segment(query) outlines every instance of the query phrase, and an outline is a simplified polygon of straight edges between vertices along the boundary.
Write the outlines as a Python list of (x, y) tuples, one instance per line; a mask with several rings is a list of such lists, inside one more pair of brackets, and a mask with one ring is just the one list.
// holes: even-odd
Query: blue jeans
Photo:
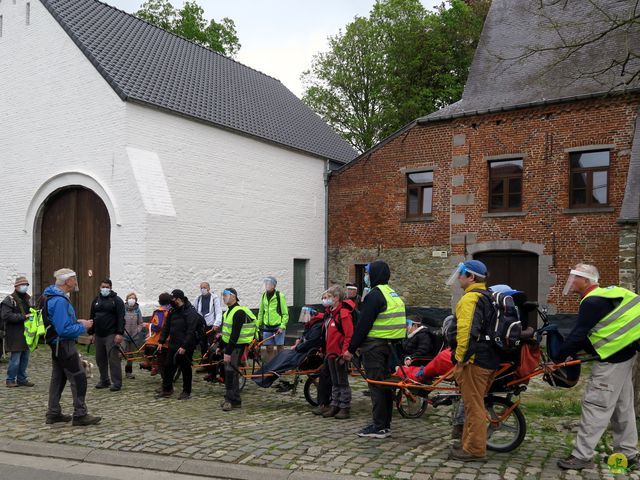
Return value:
[[(284, 345), (285, 341), (285, 336), (286, 332), (284, 331), (281, 333), (276, 335), (277, 328), (272, 330), (266, 329), (263, 330), (262, 335), (263, 340), (268, 339), (262, 344), (265, 346), (271, 346), (273, 345), (280, 346)], [(268, 338), (273, 336), (274, 335), (276, 336), (273, 338)]]
[(27, 382), (27, 371), (30, 355), (30, 350), (15, 352), (10, 352), (10, 359), (7, 371), (7, 383), (12, 382), (24, 383)]

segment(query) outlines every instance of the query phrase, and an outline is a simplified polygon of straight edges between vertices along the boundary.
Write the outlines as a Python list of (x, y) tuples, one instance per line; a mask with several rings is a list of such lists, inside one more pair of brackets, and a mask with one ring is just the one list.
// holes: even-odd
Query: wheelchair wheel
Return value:
[(395, 396), (396, 407), (403, 418), (419, 418), (425, 413), (428, 403), (426, 398), (415, 393), (408, 394), (407, 389), (399, 388)]
[(307, 401), (311, 406), (316, 407), (318, 406), (318, 393), (319, 375), (309, 375), (304, 385), (304, 396)]
[(490, 396), (485, 399), (485, 406), (489, 417), (493, 422), (488, 425), (487, 436), (487, 449), (499, 452), (510, 452), (516, 449), (523, 442), (526, 432), (526, 419), (518, 406), (502, 421), (498, 421), (513, 404), (513, 402), (503, 397)]

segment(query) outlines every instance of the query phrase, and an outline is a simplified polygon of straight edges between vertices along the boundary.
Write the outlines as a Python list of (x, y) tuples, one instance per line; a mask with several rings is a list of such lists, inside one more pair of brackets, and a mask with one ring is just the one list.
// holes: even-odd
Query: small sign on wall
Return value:
[(447, 258), (448, 254), (448, 252), (446, 251), (432, 251), (432, 257)]

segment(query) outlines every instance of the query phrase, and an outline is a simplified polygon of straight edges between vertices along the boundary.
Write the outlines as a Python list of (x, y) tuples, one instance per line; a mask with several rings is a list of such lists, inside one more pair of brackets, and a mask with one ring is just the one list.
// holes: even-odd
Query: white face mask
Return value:
[(23, 294), (27, 293), (29, 286), (27, 285), (22, 285), (18, 286), (17, 289), (16, 289), (18, 293)]
[(205, 288), (201, 288), (201, 290), (200, 290), (202, 295), (206, 295), (210, 292)]
[(137, 302), (136, 299), (132, 298), (129, 298), (127, 301), (128, 305), (131, 307), (135, 306)]

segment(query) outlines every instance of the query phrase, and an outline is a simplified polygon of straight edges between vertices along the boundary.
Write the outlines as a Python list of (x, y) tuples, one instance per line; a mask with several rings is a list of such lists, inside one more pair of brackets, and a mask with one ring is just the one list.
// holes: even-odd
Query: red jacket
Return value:
[(341, 355), (347, 351), (354, 329), (352, 312), (353, 312), (352, 303), (343, 302), (337, 309), (330, 312), (331, 316), (330, 321), (326, 324), (325, 337), (325, 354), (329, 355), (333, 354), (337, 355)]

